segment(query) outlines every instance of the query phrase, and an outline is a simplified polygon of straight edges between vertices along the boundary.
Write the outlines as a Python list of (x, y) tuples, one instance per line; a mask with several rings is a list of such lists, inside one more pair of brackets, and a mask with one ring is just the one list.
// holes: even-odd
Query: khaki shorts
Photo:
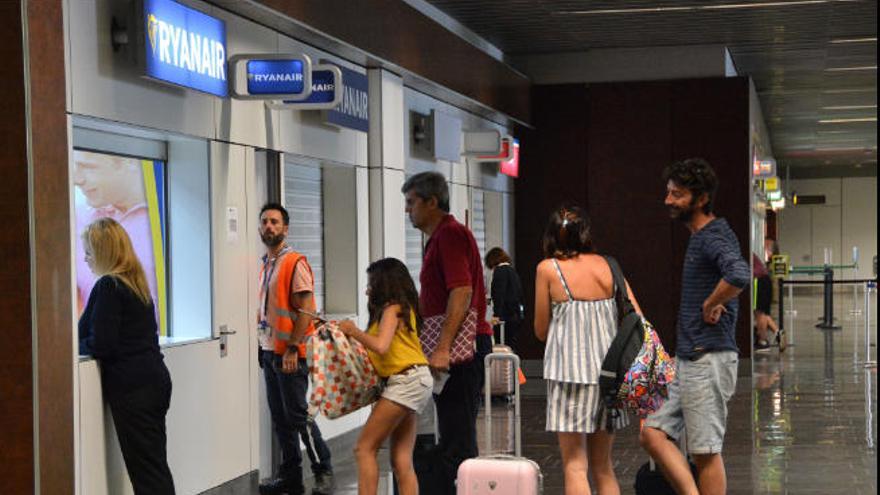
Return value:
[(421, 412), (431, 398), (433, 389), (433, 379), (428, 367), (424, 365), (418, 365), (410, 368), (400, 373), (392, 375), (386, 379), (381, 397), (401, 405), (417, 413)]

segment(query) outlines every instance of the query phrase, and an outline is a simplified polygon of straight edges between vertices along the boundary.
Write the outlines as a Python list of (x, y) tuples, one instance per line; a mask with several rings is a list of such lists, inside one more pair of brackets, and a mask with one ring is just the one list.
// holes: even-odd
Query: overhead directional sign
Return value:
[(239, 54), (229, 58), (231, 93), (233, 97), (239, 99), (286, 100), (304, 100), (310, 96), (312, 89), (312, 67), (310, 58), (304, 54)]
[(228, 93), (226, 57), (226, 30), (224, 21), (170, 0), (143, 0), (142, 23), (143, 34), (138, 37), (143, 46), (145, 76), (150, 78), (216, 95), (225, 98)]
[(281, 102), (266, 103), (269, 108), (295, 110), (310, 110), (333, 109), (341, 102), (343, 93), (342, 73), (338, 66), (327, 64), (317, 64), (312, 66), (312, 86), (311, 93), (308, 98), (301, 100), (285, 100)]

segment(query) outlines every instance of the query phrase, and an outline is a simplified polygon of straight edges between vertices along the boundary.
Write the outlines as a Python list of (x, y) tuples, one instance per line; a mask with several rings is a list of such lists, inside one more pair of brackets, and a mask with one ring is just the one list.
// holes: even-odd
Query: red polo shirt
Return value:
[(473, 290), (470, 307), (477, 309), (478, 319), (478, 333), (492, 335), (492, 330), (486, 321), (486, 293), (482, 267), (482, 262), (474, 236), (469, 229), (457, 221), (451, 214), (446, 214), (428, 241), (420, 274), (421, 289), (420, 294), (420, 311), (423, 317), (430, 317), (445, 313), (450, 291), (457, 287), (471, 286)]

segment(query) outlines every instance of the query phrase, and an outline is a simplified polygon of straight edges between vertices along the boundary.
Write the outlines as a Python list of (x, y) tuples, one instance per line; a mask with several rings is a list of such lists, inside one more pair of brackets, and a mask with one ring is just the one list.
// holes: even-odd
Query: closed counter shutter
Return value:
[(287, 241), (296, 251), (306, 256), (314, 274), (315, 284), (315, 295), (318, 311), (322, 312), (324, 308), (324, 273), (322, 177), (320, 168), (299, 165), (285, 162), (283, 174), (283, 202), (290, 215), (289, 233)]
[(405, 262), (409, 272), (412, 277), (416, 287), (417, 291), (420, 291), (420, 274), (423, 258), (423, 233), (418, 229), (413, 227), (407, 214), (405, 219), (406, 231), (405, 229), (406, 251), (406, 257)]
[(484, 194), (482, 190), (478, 189), (472, 189), (472, 209), (471, 230), (475, 238), (480, 254), (481, 260), (484, 259), (486, 251), (486, 232), (485, 217)]

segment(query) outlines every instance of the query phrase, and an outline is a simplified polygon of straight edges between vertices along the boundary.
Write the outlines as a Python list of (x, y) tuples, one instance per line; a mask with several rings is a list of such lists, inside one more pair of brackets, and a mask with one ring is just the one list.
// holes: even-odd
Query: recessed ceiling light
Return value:
[(869, 109), (873, 109), (878, 108), (876, 104), (872, 105), (850, 105), (828, 106), (822, 107), (823, 110), (856, 110)]
[(868, 42), (875, 42), (879, 39), (876, 37), (862, 37), (860, 38), (853, 38), (835, 39), (830, 41), (830, 43), (835, 44), (857, 43)]
[(876, 122), (878, 118), (874, 117), (866, 117), (862, 118), (851, 118), (829, 119), (824, 119), (818, 120), (818, 123), (823, 124), (853, 123), (868, 122)]
[(831, 72), (854, 71), (867, 71), (872, 70), (876, 71), (878, 66), (874, 65), (875, 66), (864, 66), (842, 67), (836, 67), (826, 68), (825, 71)]
[(576, 10), (556, 11), (552, 13), (558, 15), (593, 15), (616, 14), (653, 13), (682, 12), (723, 10), (787, 7), (857, 1), (859, 0), (792, 0), (790, 1), (771, 1), (744, 3), (712, 4), (689, 6), (643, 7), (608, 9)]
[(862, 93), (869, 93), (876, 92), (876, 87), (865, 87), (861, 88), (835, 89), (823, 90), (822, 93), (825, 94), (839, 94)]

